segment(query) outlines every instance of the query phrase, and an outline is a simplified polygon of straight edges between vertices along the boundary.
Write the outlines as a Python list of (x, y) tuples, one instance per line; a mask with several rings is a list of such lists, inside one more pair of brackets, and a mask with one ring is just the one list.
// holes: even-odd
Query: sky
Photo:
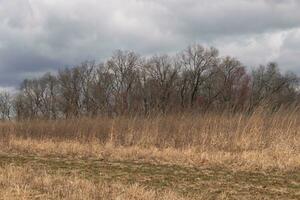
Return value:
[(300, 0), (294, 0), (143, 0), (0, 0), (0, 87), (11, 90), (17, 87), (23, 79), (40, 75), (48, 71), (54, 72), (62, 68), (75, 65), (87, 60), (104, 61), (117, 49), (136, 51), (142, 55), (148, 55), (180, 52), (190, 44), (198, 43), (207, 46), (213, 46), (217, 48), (222, 56), (229, 55), (238, 59), (250, 69), (260, 65), (273, 61), (277, 62), (283, 71), (292, 71), (300, 75)]

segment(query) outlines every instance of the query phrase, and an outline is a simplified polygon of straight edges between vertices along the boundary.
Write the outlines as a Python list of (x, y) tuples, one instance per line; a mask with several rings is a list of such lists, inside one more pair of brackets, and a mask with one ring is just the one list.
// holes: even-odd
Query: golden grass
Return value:
[(161, 149), (154, 147), (148, 148), (144, 148), (136, 146), (128, 147), (117, 147), (111, 144), (101, 145), (95, 142), (89, 143), (82, 143), (75, 141), (67, 141), (57, 142), (49, 140), (19, 139), (13, 139), (10, 143), (10, 147), (5, 149), (5, 151), (12, 152), (20, 152), (45, 156), (57, 156), (88, 157), (93, 157), (99, 159), (111, 160), (130, 161), (147, 162), (151, 163), (184, 165), (195, 166), (199, 167), (204, 166), (222, 166), (242, 170), (254, 170), (258, 169), (267, 170), (271, 169), (292, 170), (296, 169), (300, 167), (300, 154), (296, 151), (280, 144), (263, 150), (253, 150), (237, 152), (215, 151), (201, 151), (194, 148), (182, 149), (167, 148)]
[[(11, 199), (63, 199), (78, 200), (99, 199), (108, 200), (112, 199), (127, 200), (153, 200), (151, 199), (167, 200), (171, 199), (176, 200), (184, 199), (175, 193), (170, 191), (155, 191), (136, 184), (129, 185), (125, 185), (118, 183), (104, 182), (106, 181), (98, 182), (94, 182), (90, 180), (81, 178), (74, 173), (68, 176), (59, 173), (49, 173), (45, 170), (41, 169), (39, 171), (28, 166), (20, 167), (9, 165), (0, 168), (0, 199), (10, 200)], [(198, 199), (201, 199), (200, 195)]]
[[(123, 117), (109, 118), (105, 117), (47, 121), (40, 120), (19, 122), (10, 122), (0, 123), (0, 152), (2, 156), (0, 160), (0, 199), (132, 199), (162, 199), (229, 199), (235, 197), (242, 199), (251, 199), (255, 193), (260, 199), (283, 197), (288, 194), (291, 199), (298, 197), (299, 178), (295, 175), (300, 169), (300, 118), (299, 111), (282, 111), (271, 114), (265, 113), (261, 110), (250, 115), (240, 114), (233, 114), (175, 115), (144, 117)], [(179, 174), (183, 169), (177, 167), (193, 166), (198, 168), (186, 168), (191, 170), (196, 169), (205, 172), (209, 169), (221, 173), (214, 176), (202, 176), (203, 189), (197, 187), (197, 193), (193, 196), (186, 196), (172, 187), (153, 187), (149, 184), (144, 184), (143, 179), (147, 180), (151, 177), (156, 180), (161, 174), (156, 175), (157, 169), (150, 169), (146, 163), (153, 163), (166, 170), (176, 170)], [(116, 178), (113, 171), (105, 171), (112, 177), (108, 180), (99, 178), (98, 175), (92, 178), (85, 174), (96, 167), (99, 160), (104, 163), (117, 163), (123, 161), (124, 167), (120, 166), (121, 174), (128, 173), (122, 180), (129, 179), (124, 182)], [(137, 176), (140, 180), (139, 184), (130, 182), (130, 174), (135, 171), (126, 172), (126, 167), (130, 167), (135, 161), (144, 167)], [(189, 183), (200, 183), (200, 181), (191, 181), (184, 175), (182, 180), (187, 180), (181, 187), (187, 187)], [(164, 174), (164, 178), (173, 184), (174, 174)], [(91, 162), (96, 160), (87, 171), (85, 165), (79, 163)], [(77, 168), (72, 164), (65, 163), (69, 160), (79, 161)], [(269, 180), (267, 176), (261, 176), (258, 174), (274, 174), (278, 174)], [(146, 169), (153, 174), (147, 176), (143, 173)], [(191, 174), (191, 178), (197, 178), (197, 174)], [(54, 166), (64, 163), (66, 166)], [(231, 182), (226, 185), (229, 176)], [(277, 173), (268, 171), (275, 169)], [(231, 189), (240, 184), (239, 188)], [(248, 194), (244, 192), (251, 188)], [(187, 192), (193, 195), (193, 190)]]
[(0, 132), (2, 136), (2, 151), (14, 152), (25, 152), (34, 154), (88, 157), (94, 157), (112, 160), (131, 160), (147, 162), (200, 166), (205, 165), (216, 165), (234, 168), (240, 168), (252, 170), (257, 169), (271, 169), (292, 170), (300, 168), (300, 118), (299, 111), (282, 111), (272, 114), (264, 113), (263, 110), (259, 110), (251, 115), (239, 114), (234, 115), (230, 114), (180, 115), (173, 115), (150, 117), (121, 117), (111, 118), (101, 117), (94, 119), (87, 118), (51, 121), (35, 121), (3, 123), (0, 126)]
[(0, 153), (0, 194), (6, 199), (116, 199), (229, 199), (299, 199), (300, 195), (299, 191), (300, 183), (299, 171), (291, 172), (272, 171), (270, 172), (257, 172), (233, 171), (222, 168), (205, 168), (185, 167), (174, 165), (156, 165), (144, 163), (135, 163), (128, 161), (122, 162), (99, 160), (95, 159), (61, 158), (56, 157), (19, 154), (10, 154)]

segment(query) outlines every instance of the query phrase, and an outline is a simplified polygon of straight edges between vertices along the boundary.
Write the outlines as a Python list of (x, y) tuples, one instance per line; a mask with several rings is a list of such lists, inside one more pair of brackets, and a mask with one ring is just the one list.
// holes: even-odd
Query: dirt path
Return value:
[(110, 162), (102, 160), (88, 159), (56, 158), (58, 157), (42, 157), (30, 155), (6, 154), (1, 152), (0, 157), (0, 165), (3, 166), (8, 164), (21, 165), (29, 165), (35, 168), (42, 168), (52, 173), (58, 172), (67, 174), (71, 173), (75, 173), (85, 178), (90, 179), (96, 182), (102, 180), (126, 183), (124, 184), (137, 183), (158, 190), (169, 188), (188, 196), (190, 195), (194, 196), (200, 192), (207, 192), (211, 194), (212, 198), (224, 193), (235, 199), (256, 197), (266, 199), (300, 199), (300, 171), (282, 173), (278, 171), (268, 172), (248, 172), (238, 171), (236, 172), (221, 168), (211, 168), (207, 169), (177, 166), (173, 165), (156, 165), (144, 163), (124, 162)]

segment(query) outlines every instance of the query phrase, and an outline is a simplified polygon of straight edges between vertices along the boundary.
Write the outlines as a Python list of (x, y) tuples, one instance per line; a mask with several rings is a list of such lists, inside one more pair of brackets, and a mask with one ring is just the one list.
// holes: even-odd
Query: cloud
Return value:
[(278, 65), (285, 66), (286, 70), (295, 72), (299, 74), (300, 76), (300, 57), (299, 59), (300, 51), (300, 28), (296, 29), (288, 32), (285, 37), (281, 49), (280, 53), (276, 59), (276, 61), (280, 64)]
[(243, 63), (252, 67), (273, 60), (277, 61), (284, 70), (293, 70), (300, 73), (299, 64), (300, 30), (300, 2), (296, 0), (281, 1), (277, 0), (217, 0), (213, 2), (208, 0), (128, 0), (74, 0), (70, 1), (62, 0), (0, 0), (0, 86), (13, 86), (20, 82), (23, 78), (48, 71), (55, 70), (62, 67), (77, 64), (87, 59), (98, 60), (106, 59), (116, 49), (127, 49), (136, 51), (144, 55), (181, 51), (188, 44), (197, 42), (209, 45), (213, 45), (220, 49), (222, 54), (228, 54), (239, 58)]

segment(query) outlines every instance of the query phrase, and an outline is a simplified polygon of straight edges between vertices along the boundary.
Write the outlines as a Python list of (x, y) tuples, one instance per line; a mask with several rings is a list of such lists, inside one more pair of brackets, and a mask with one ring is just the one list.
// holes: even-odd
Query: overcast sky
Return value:
[(85, 60), (103, 60), (109, 56), (117, 49), (124, 49), (136, 51), (143, 55), (150, 55), (154, 53), (172, 53), (180, 51), (189, 44), (196, 43), (219, 48), (221, 55), (229, 55), (239, 59), (250, 68), (272, 61), (278, 62), (282, 69), (292, 71), (300, 74), (300, 0), (294, 0), (143, 0), (0, 0), (0, 88), (13, 88), (24, 78), (50, 71), (55, 71), (60, 68), (77, 64)]

